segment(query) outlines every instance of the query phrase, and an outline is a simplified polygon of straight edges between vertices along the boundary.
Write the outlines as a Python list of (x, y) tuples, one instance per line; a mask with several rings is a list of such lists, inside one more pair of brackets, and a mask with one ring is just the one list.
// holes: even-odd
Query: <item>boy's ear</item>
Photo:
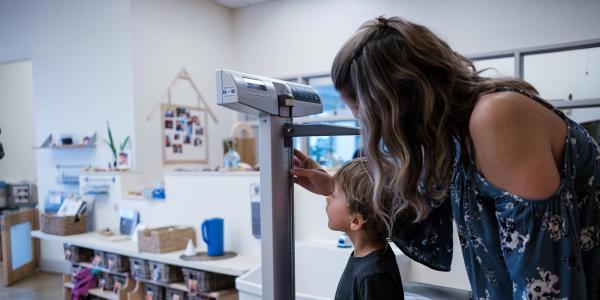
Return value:
[(367, 220), (359, 213), (353, 213), (351, 216), (351, 217), (350, 229), (353, 231), (361, 230), (364, 226), (364, 224)]

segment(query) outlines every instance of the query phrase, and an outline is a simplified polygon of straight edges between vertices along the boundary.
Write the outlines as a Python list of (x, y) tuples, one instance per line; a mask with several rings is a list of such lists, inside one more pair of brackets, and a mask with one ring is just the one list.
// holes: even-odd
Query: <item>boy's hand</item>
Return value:
[(332, 195), (334, 187), (333, 177), (326, 173), (324, 170), (320, 169), (320, 165), (307, 157), (301, 152), (295, 149), (294, 150), (294, 154), (293, 163), (294, 167), (291, 171), (294, 178), (294, 182), (314, 193), (325, 196)]

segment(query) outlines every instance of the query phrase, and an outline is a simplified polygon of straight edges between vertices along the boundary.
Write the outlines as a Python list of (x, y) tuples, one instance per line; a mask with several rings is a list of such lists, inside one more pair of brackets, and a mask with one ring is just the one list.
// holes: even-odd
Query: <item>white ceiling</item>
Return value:
[(271, 1), (275, 1), (273, 0), (211, 0), (214, 2), (221, 5), (229, 8), (234, 9), (240, 8), (264, 2)]

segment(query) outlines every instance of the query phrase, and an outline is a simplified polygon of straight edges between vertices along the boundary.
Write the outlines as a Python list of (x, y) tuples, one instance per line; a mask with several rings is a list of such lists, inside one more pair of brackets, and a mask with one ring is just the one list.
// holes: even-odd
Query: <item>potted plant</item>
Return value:
[[(106, 122), (107, 126), (108, 138), (108, 140), (105, 139), (104, 141), (109, 147), (113, 155), (113, 158), (112, 167), (116, 169), (117, 163), (118, 154), (117, 150), (116, 145), (113, 138), (112, 131), (109, 124), (108, 119)], [(131, 137), (127, 136), (124, 140), (119, 146), (119, 153), (123, 152), (128, 143)]]

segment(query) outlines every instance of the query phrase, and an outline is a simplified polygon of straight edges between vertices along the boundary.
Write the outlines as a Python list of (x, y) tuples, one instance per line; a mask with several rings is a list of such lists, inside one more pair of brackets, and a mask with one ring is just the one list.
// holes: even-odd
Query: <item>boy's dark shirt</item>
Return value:
[(377, 300), (382, 299), (404, 299), (403, 289), (400, 275), (394, 254), (389, 245), (384, 248), (374, 251), (363, 257), (355, 257), (351, 254), (345, 269), (339, 281), (335, 296), (335, 300), (369, 300), (373, 299)]

